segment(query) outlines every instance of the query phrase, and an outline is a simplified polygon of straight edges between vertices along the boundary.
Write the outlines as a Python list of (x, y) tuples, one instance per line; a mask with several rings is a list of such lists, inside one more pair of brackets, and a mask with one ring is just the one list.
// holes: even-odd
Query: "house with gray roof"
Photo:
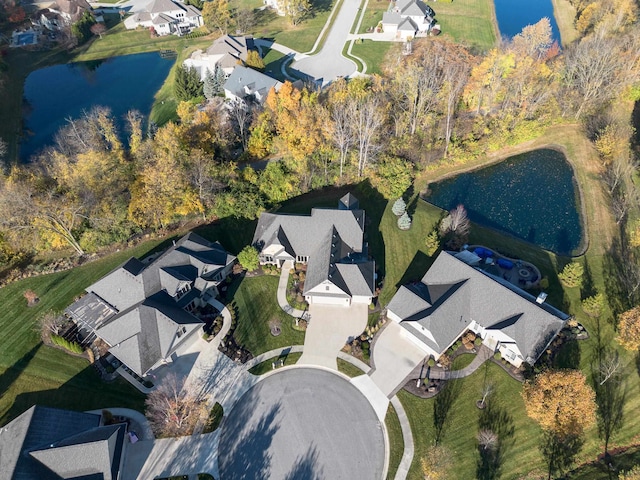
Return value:
[(104, 425), (100, 415), (63, 410), (35, 405), (0, 429), (0, 480), (49, 480), (72, 479), (95, 480), (120, 480), (124, 456), (126, 424)]
[(352, 303), (371, 303), (375, 288), (375, 262), (368, 257), (366, 244), (364, 240), (365, 212), (358, 208), (358, 201), (349, 193), (340, 202), (338, 209), (313, 208), (310, 215), (296, 215), (264, 213), (260, 216), (254, 237), (253, 243), (259, 251), (261, 265), (270, 264), (282, 267), (285, 262), (294, 262), (306, 264), (307, 268), (303, 294), (309, 304), (328, 304), (348, 306)]
[(232, 73), (227, 79), (224, 85), (225, 98), (233, 102), (255, 102), (262, 104), (271, 89), (279, 90), (282, 85), (279, 81), (254, 69), (242, 66), (236, 66)]
[(198, 73), (203, 82), (208, 71), (214, 74), (217, 66), (222, 69), (227, 77), (231, 74), (236, 67), (243, 64), (247, 57), (248, 51), (254, 48), (253, 38), (246, 36), (239, 36), (225, 35), (215, 40), (205, 51), (201, 50), (197, 50), (191, 54), (191, 56), (182, 63), (185, 68), (194, 68)]
[(526, 362), (533, 365), (562, 328), (569, 316), (547, 304), (538, 302), (536, 298), (508, 282), (465, 263), (459, 255), (442, 251), (421, 281), (400, 288), (387, 307), (387, 317), (401, 325), (404, 337), (421, 347), (426, 353), (437, 359), (468, 329), (483, 338), (483, 343), (495, 351), (499, 351), (504, 359), (517, 367)]
[(433, 9), (427, 5), (421, 0), (397, 0), (390, 10), (383, 14), (382, 23), (382, 28), (385, 33), (395, 33), (397, 37), (403, 40), (426, 34), (436, 27), (435, 13)]
[(225, 280), (232, 270), (236, 257), (230, 254), (218, 243), (212, 243), (192, 232), (183, 237), (164, 253), (150, 263), (144, 263), (133, 257), (86, 289), (86, 294), (64, 311), (78, 326), (82, 334), (90, 339), (99, 338), (109, 346), (109, 352), (139, 376), (143, 377), (161, 366), (174, 360), (190, 346), (202, 330), (203, 322), (192, 313), (206, 304), (208, 299), (218, 295), (218, 285)]
[(153, 0), (143, 8), (124, 20), (124, 24), (126, 29), (147, 28), (153, 28), (159, 36), (163, 36), (172, 34), (180, 36), (191, 33), (193, 29), (200, 27), (204, 24), (203, 18), (201, 12), (193, 6), (178, 1), (166, 0)]

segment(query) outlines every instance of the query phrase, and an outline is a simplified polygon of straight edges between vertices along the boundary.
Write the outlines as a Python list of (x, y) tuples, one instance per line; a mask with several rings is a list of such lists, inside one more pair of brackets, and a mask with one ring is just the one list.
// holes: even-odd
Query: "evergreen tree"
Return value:
[(85, 43), (92, 35), (91, 28), (96, 22), (93, 16), (87, 10), (80, 19), (75, 23), (71, 27), (71, 31), (73, 35), (77, 40), (79, 45)]
[(406, 204), (402, 197), (399, 197), (394, 203), (392, 207), (392, 212), (397, 216), (402, 216), (406, 211)]
[(397, 223), (399, 229), (403, 230), (407, 230), (411, 228), (412, 221), (407, 212), (406, 212), (398, 219)]
[[(215, 97), (218, 93), (218, 89), (216, 85), (216, 80), (211, 70), (207, 69), (203, 84), (203, 92), (206, 98), (210, 100)], [(216, 70), (219, 68), (216, 64)]]
[(186, 68), (183, 66), (177, 66), (174, 91), (176, 98), (180, 101), (186, 101), (203, 96), (203, 82), (200, 81), (197, 71), (193, 68)]
[(217, 63), (216, 65), (214, 75), (214, 80), (215, 91), (217, 95), (223, 94), (224, 86), (226, 79), (224, 71)]

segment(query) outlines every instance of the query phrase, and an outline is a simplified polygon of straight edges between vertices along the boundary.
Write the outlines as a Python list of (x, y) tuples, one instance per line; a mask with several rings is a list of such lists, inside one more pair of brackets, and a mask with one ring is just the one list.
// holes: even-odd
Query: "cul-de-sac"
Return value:
[(640, 480), (640, 23), (637, 0), (43, 0), (0, 0), (0, 328), (0, 480)]

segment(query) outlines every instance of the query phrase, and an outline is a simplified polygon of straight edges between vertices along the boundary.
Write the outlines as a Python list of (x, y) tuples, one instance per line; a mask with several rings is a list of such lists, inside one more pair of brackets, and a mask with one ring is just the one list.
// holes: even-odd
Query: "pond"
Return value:
[(58, 129), (65, 123), (67, 118), (77, 118), (94, 106), (106, 106), (110, 108), (122, 133), (124, 124), (124, 116), (128, 110), (136, 109), (146, 116), (150, 113), (155, 95), (162, 85), (176, 59), (161, 57), (159, 53), (143, 53), (90, 62), (82, 62), (53, 66), (34, 71), (27, 77), (24, 87), (24, 102), (26, 106), (23, 116), (24, 129), (26, 133), (20, 146), (20, 156), (22, 161), (28, 161), (31, 156), (53, 142), (53, 138)]
[(560, 36), (554, 15), (552, 0), (494, 0), (497, 21), (501, 36), (510, 38), (521, 32), (525, 26), (534, 24), (544, 17), (549, 18), (552, 28), (553, 39), (560, 43)]
[(460, 204), (464, 205), (471, 220), (479, 224), (505, 232), (559, 254), (568, 255), (576, 252), (581, 246), (583, 231), (581, 220), (579, 195), (572, 169), (562, 152), (550, 149), (540, 149), (511, 157), (497, 164), (450, 178), (430, 185), (428, 201), (443, 209), (450, 210)]

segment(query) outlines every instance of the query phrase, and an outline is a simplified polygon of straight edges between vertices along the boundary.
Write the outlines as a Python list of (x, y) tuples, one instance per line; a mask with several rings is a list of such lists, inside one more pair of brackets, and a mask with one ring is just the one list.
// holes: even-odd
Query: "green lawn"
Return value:
[(273, 358), (265, 361), (253, 367), (249, 371), (249, 373), (258, 376), (262, 375), (273, 370), (273, 362), (284, 360), (284, 366), (288, 366), (293, 365), (298, 361), (302, 354), (300, 353), (291, 353), (286, 355)]
[(352, 378), (360, 376), (365, 373), (356, 366), (338, 357), (337, 361), (338, 371)]
[(391, 49), (400, 49), (400, 44), (389, 42), (377, 42), (370, 40), (363, 40), (362, 43), (354, 42), (351, 53), (364, 61), (367, 66), (367, 74), (382, 74), (380, 67), (385, 59), (386, 56)]
[(396, 473), (404, 452), (404, 443), (402, 435), (402, 429), (393, 405), (389, 404), (388, 410), (385, 419), (385, 425), (388, 433), (390, 450), (389, 455), (389, 466), (387, 476), (387, 480), (391, 480), (394, 479)]
[(364, 16), (359, 29), (357, 33), (371, 33), (382, 19), (383, 13), (389, 9), (389, 2), (382, 0), (370, 0), (365, 11)]
[[(293, 329), (295, 322), (293, 318), (281, 310), (277, 303), (276, 296), (278, 277), (266, 275), (264, 276), (237, 279), (229, 288), (228, 298), (233, 298), (232, 305), (237, 309), (238, 321), (234, 337), (238, 343), (248, 349), (255, 356), (273, 349), (293, 345), (304, 345), (304, 332)], [(280, 321), (281, 333), (277, 338), (271, 335), (269, 325), (270, 320)]]
[(440, 2), (433, 5), (436, 15), (436, 19), (442, 28), (442, 33), (450, 36), (456, 41), (478, 49), (483, 52), (496, 45), (497, 28), (494, 18), (494, 8), (492, 0), (456, 0), (450, 3)]
[(282, 65), (288, 57), (282, 53), (276, 50), (263, 48), (263, 58), (265, 65), (265, 73), (277, 79), (283, 83), (286, 79), (282, 73)]

